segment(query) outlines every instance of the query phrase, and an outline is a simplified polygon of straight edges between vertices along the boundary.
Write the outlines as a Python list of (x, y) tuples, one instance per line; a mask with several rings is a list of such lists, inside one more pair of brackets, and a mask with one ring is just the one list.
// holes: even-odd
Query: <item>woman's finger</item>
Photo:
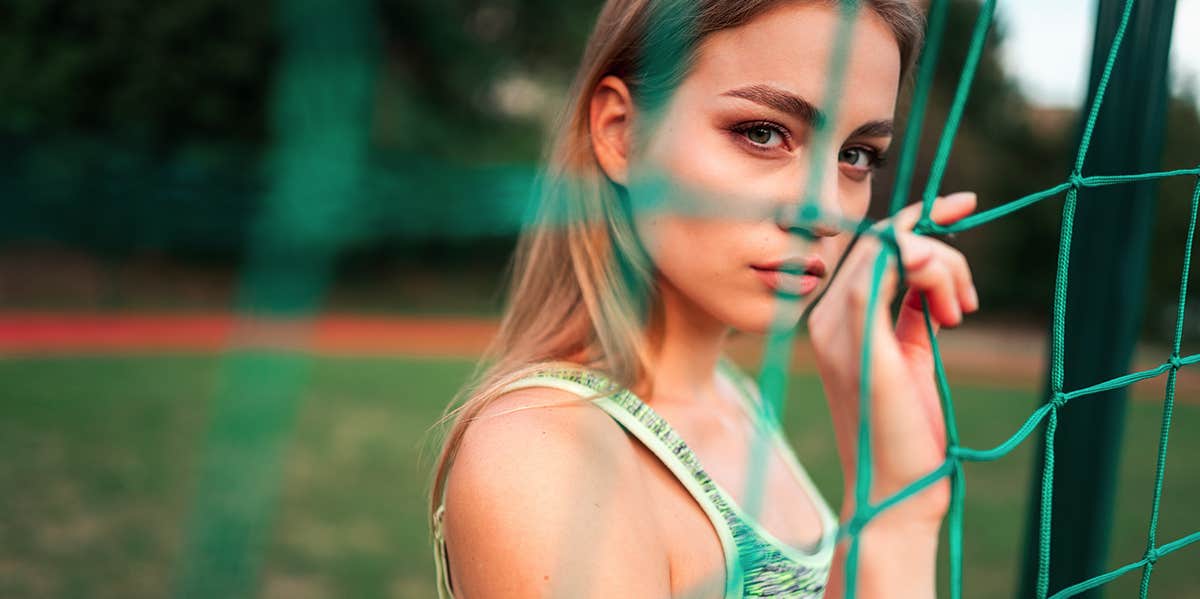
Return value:
[[(909, 289), (904, 296), (896, 322), (895, 333), (898, 341), (904, 346), (918, 346), (925, 349), (931, 347), (924, 317), (923, 302), (924, 296), (920, 291)], [(937, 335), (940, 330), (940, 324), (935, 320), (931, 318), (932, 334)]]
[[(939, 241), (919, 238), (927, 243), (908, 244), (910, 248), (916, 245), (919, 249), (913, 253), (925, 252), (925, 257), (909, 258), (912, 266), (922, 261), (939, 260), (945, 265), (954, 283), (955, 292), (962, 314), (976, 311), (980, 305), (972, 279), (970, 269), (965, 257), (957, 250)], [(928, 349), (930, 345), (924, 317), (924, 304), (926, 297), (924, 290), (910, 287), (905, 294), (896, 322), (895, 333), (897, 338), (904, 346)], [(934, 335), (940, 330), (941, 321), (935, 316), (931, 320)], [(931, 316), (934, 309), (931, 301)]]
[(901, 263), (906, 272), (922, 268), (938, 257), (939, 251), (936, 240), (916, 235), (910, 232), (896, 232), (896, 239), (901, 257)]
[[(920, 312), (922, 298), (928, 299), (931, 314), (936, 325), (954, 327), (962, 323), (964, 313), (975, 311), (979, 306), (967, 259), (957, 250), (938, 240), (903, 231), (896, 231), (896, 239), (900, 252), (899, 268), (903, 268), (907, 284), (912, 291), (905, 300), (906, 307)], [(882, 243), (872, 235), (859, 240), (840, 270), (839, 279), (831, 287), (829, 297), (824, 301), (832, 301), (837, 294), (843, 296), (854, 314), (853, 318), (857, 323), (869, 304), (877, 257), (883, 249)], [(876, 306), (888, 306), (897, 292), (896, 265), (889, 265), (880, 283)]]
[(963, 275), (955, 272), (965, 268), (965, 259), (960, 265), (953, 256), (953, 250), (939, 241), (907, 233), (896, 236), (900, 248), (905, 275), (908, 286), (923, 293), (929, 299), (931, 314), (944, 326), (956, 326), (961, 322), (963, 310), (962, 298), (959, 289), (959, 280)]
[(963, 310), (956, 293), (953, 277), (944, 263), (936, 260), (930, 262), (921, 269), (907, 273), (907, 279), (910, 289), (923, 293), (928, 300), (931, 314), (939, 324), (945, 327), (954, 327), (962, 322)]
[[(930, 214), (931, 220), (940, 225), (949, 225), (971, 214), (975, 209), (977, 201), (976, 194), (972, 192), (959, 192), (938, 198), (934, 201)], [(923, 207), (921, 202), (917, 202), (905, 207), (894, 215), (891, 220), (895, 228), (902, 231), (911, 231), (920, 219)]]
[(955, 287), (959, 301), (965, 313), (975, 312), (979, 306), (977, 292), (974, 285), (971, 270), (966, 258), (960, 251), (946, 244), (938, 242), (941, 259), (947, 266), (955, 282)]
[[(860, 311), (866, 308), (870, 300), (870, 295), (874, 284), (876, 265), (881, 256), (888, 251), (882, 244), (877, 242), (862, 245), (860, 259), (856, 262), (857, 272), (848, 278), (848, 282), (851, 286), (851, 299), (854, 306)], [(898, 281), (895, 260), (890, 256), (885, 256), (888, 263), (883, 271), (882, 277), (879, 282), (878, 296), (876, 300), (876, 306), (888, 306), (894, 298)]]
[(938, 240), (908, 234), (897, 237), (904, 258), (903, 263), (907, 271), (923, 267), (927, 262), (935, 260), (942, 262), (953, 280), (955, 293), (965, 313), (973, 312), (978, 309), (978, 298), (969, 265), (965, 256), (958, 250)]

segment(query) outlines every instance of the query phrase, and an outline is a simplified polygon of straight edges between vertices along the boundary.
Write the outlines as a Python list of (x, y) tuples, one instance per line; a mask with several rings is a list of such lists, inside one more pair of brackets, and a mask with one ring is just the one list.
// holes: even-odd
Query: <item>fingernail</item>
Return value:
[(974, 192), (965, 191), (961, 192), (955, 192), (944, 197), (944, 201), (959, 202), (974, 199), (976, 194)]
[(969, 300), (970, 298), (971, 311), (976, 311), (979, 307), (979, 299), (976, 288), (973, 286), (969, 288)]

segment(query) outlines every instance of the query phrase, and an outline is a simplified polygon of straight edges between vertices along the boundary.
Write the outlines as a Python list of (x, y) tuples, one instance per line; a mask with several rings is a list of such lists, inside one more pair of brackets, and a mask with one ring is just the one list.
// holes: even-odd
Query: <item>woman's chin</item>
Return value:
[(763, 303), (756, 302), (752, 309), (735, 314), (727, 321), (732, 328), (744, 333), (764, 335), (769, 333), (792, 329), (796, 327), (804, 308), (804, 300), (782, 299), (773, 298)]

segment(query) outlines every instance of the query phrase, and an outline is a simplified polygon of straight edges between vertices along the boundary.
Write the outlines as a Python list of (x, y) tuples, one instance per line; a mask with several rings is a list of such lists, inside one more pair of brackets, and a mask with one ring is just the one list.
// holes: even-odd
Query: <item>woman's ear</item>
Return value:
[(590, 99), (589, 122), (590, 137), (593, 151), (601, 168), (610, 179), (621, 185), (628, 184), (629, 158), (632, 142), (634, 107), (631, 95), (626, 85), (620, 78), (611, 75), (603, 78), (594, 89)]

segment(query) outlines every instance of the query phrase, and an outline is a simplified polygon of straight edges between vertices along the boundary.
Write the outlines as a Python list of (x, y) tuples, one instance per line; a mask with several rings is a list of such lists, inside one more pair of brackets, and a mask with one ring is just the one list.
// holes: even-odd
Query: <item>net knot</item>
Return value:
[(1077, 190), (1083, 186), (1084, 181), (1082, 175), (1077, 171), (1071, 173), (1069, 177), (1069, 184)]
[(860, 513), (854, 516), (847, 524), (846, 528), (847, 528), (851, 536), (856, 536), (860, 535), (862, 530), (866, 525), (870, 519), (869, 515)]
[(894, 228), (889, 225), (878, 230), (877, 236), (881, 243), (891, 248), (898, 248), (898, 244)]
[(1062, 408), (1066, 404), (1068, 399), (1064, 393), (1060, 391), (1061, 392), (1055, 392), (1051, 399), (1051, 403), (1057, 408)]
[(1183, 366), (1182, 360), (1181, 360), (1178, 355), (1171, 355), (1168, 361), (1172, 369), (1177, 370)]
[(1160, 556), (1159, 551), (1157, 547), (1153, 547), (1148, 549), (1144, 557), (1145, 560), (1150, 564), (1155, 564), (1158, 560)]

